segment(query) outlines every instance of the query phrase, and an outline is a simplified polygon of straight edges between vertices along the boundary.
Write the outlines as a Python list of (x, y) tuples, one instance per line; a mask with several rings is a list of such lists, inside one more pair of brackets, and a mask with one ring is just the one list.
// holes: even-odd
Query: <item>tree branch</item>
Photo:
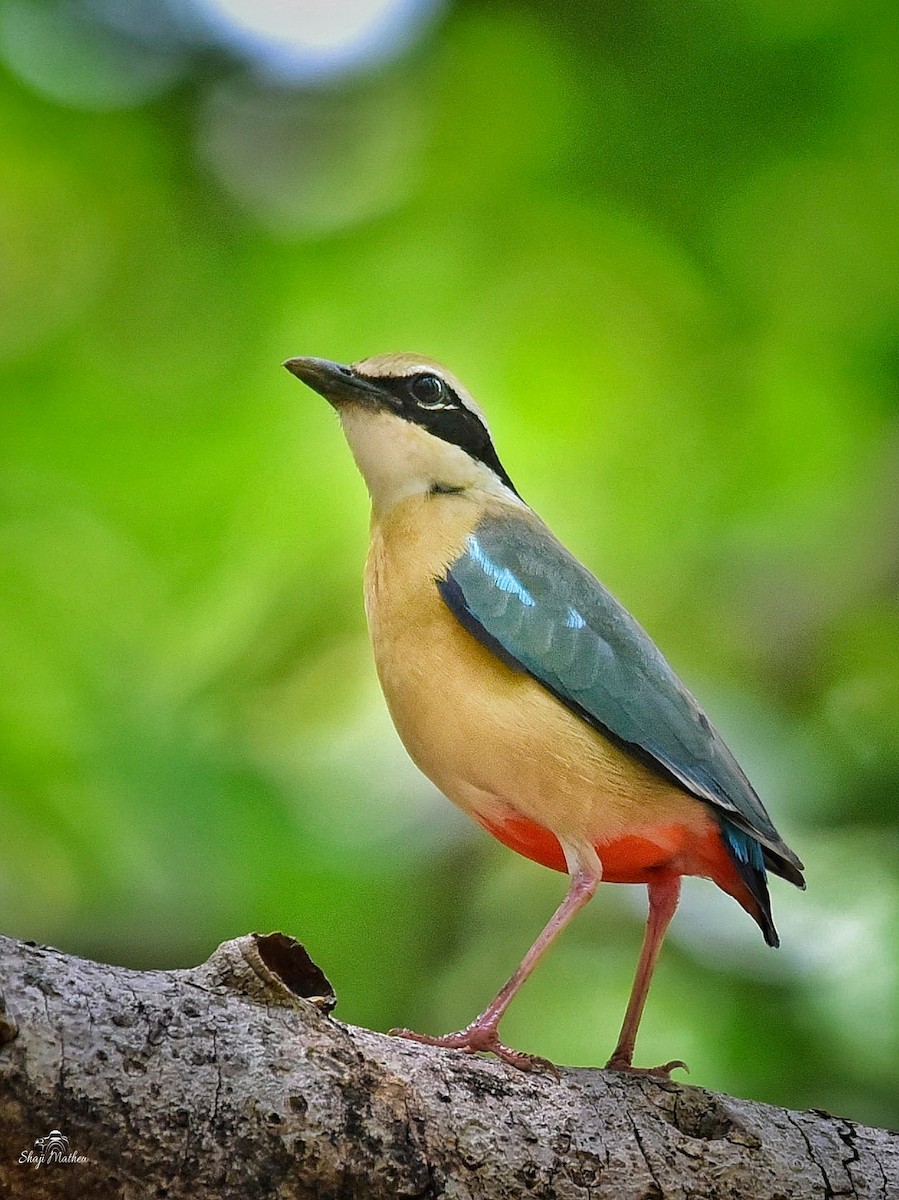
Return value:
[[(499, 1063), (404, 1042), (343, 1024), (328, 1016), (335, 999), (323, 975), (292, 938), (252, 935), (222, 944), (206, 964), (191, 970), (138, 972), (81, 960), (47, 948), (0, 937), (0, 1196), (33, 1200), (64, 1197), (277, 1198), (407, 1198), (602, 1200), (677, 1200), (686, 1196), (735, 1200), (818, 1200), (836, 1197), (894, 1200), (899, 1196), (899, 1136), (816, 1111), (796, 1113), (683, 1085), (591, 1069), (563, 1069), (562, 1079), (518, 1073)], [(52, 1131), (69, 1140), (53, 1151)]]

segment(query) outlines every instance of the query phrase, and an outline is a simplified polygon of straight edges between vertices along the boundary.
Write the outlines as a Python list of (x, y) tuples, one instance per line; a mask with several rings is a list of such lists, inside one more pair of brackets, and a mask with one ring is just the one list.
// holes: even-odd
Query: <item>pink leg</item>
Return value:
[(499, 1022), (514, 997), (547, 949), (579, 910), (588, 902), (595, 892), (598, 881), (596, 877), (579, 869), (572, 878), (566, 896), (515, 972), (490, 1005), (465, 1030), (441, 1036), (424, 1035), (405, 1029), (390, 1030), (391, 1034), (426, 1044), (462, 1050), (472, 1053), (480, 1051), (490, 1052), (519, 1069), (526, 1070), (543, 1067), (555, 1072), (555, 1067), (547, 1060), (508, 1048), (499, 1041), (497, 1030)]
[(667, 1077), (676, 1066), (686, 1069), (684, 1062), (676, 1060), (655, 1068), (633, 1068), (632, 1061), (637, 1033), (655, 966), (666, 931), (677, 907), (680, 891), (680, 876), (671, 875), (648, 885), (649, 908), (646, 931), (635, 978), (617, 1046), (606, 1066), (613, 1070)]

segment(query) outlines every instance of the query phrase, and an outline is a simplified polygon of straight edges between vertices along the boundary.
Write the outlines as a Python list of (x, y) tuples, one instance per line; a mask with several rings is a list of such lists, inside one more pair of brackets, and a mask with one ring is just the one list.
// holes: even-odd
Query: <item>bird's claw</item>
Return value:
[(504, 1045), (499, 1039), (495, 1029), (473, 1025), (464, 1030), (443, 1035), (430, 1035), (418, 1033), (408, 1029), (391, 1029), (388, 1034), (423, 1044), (457, 1050), (467, 1053), (490, 1053), (519, 1070), (527, 1072), (541, 1070), (551, 1073), (557, 1081), (561, 1078), (558, 1068), (548, 1059), (516, 1050)]
[(676, 1069), (684, 1069), (689, 1075), (689, 1067), (681, 1060), (674, 1060), (659, 1066), (647, 1068), (635, 1067), (623, 1057), (613, 1055), (606, 1065), (605, 1069), (623, 1073), (646, 1076), (670, 1080), (672, 1071)]

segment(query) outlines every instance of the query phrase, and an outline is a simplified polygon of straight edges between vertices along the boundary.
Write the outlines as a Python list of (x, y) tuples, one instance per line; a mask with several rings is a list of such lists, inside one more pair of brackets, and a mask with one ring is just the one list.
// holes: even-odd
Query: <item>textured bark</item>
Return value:
[[(334, 999), (327, 982), (297, 943), (279, 934), (241, 938), (221, 946), (207, 963), (193, 970), (140, 972), (79, 960), (55, 950), (0, 938), (0, 1195), (7, 1197), (124, 1197), (263, 1198), (412, 1197), (654, 1200), (699, 1197), (709, 1200), (826, 1200), (831, 1197), (899, 1199), (899, 1136), (819, 1112), (792, 1112), (679, 1084), (591, 1069), (563, 1069), (560, 1077), (521, 1074), (499, 1063), (412, 1044), (342, 1024), (328, 1015)], [(68, 1160), (36, 1162), (35, 1141), (55, 1130), (68, 1138)]]

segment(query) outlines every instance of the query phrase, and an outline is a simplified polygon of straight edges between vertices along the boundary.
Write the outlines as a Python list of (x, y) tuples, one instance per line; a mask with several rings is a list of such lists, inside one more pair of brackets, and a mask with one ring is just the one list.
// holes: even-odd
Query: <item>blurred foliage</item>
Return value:
[[(416, 349), (447, 362), (487, 405), (503, 460), (526, 497), (646, 624), (729, 739), (809, 873), (808, 893), (773, 883), (783, 950), (770, 952), (739, 908), (702, 881), (690, 886), (658, 971), (637, 1051), (642, 1063), (684, 1056), (697, 1083), (788, 1105), (827, 1107), (867, 1121), (899, 1124), (899, 622), (897, 618), (899, 287), (897, 20), (886, 2), (729, 0), (725, 4), (473, 2), (450, 5), (394, 60), (305, 87), (276, 83), (240, 53), (182, 37), (145, 2), (126, 31), (100, 19), (104, 5), (0, 3), (0, 822), (0, 902), (5, 932), (139, 967), (189, 965), (241, 931), (279, 927), (303, 938), (336, 983), (344, 1020), (455, 1029), (491, 998), (561, 896), (563, 880), (489, 842), (415, 773), (390, 729), (371, 669), (360, 599), (367, 500), (331, 413), (278, 366), (298, 352), (349, 360), (391, 349)], [(577, 921), (509, 1013), (510, 1043), (567, 1062), (602, 1063), (613, 1045), (638, 953), (643, 899), (638, 889), (607, 888)]]

